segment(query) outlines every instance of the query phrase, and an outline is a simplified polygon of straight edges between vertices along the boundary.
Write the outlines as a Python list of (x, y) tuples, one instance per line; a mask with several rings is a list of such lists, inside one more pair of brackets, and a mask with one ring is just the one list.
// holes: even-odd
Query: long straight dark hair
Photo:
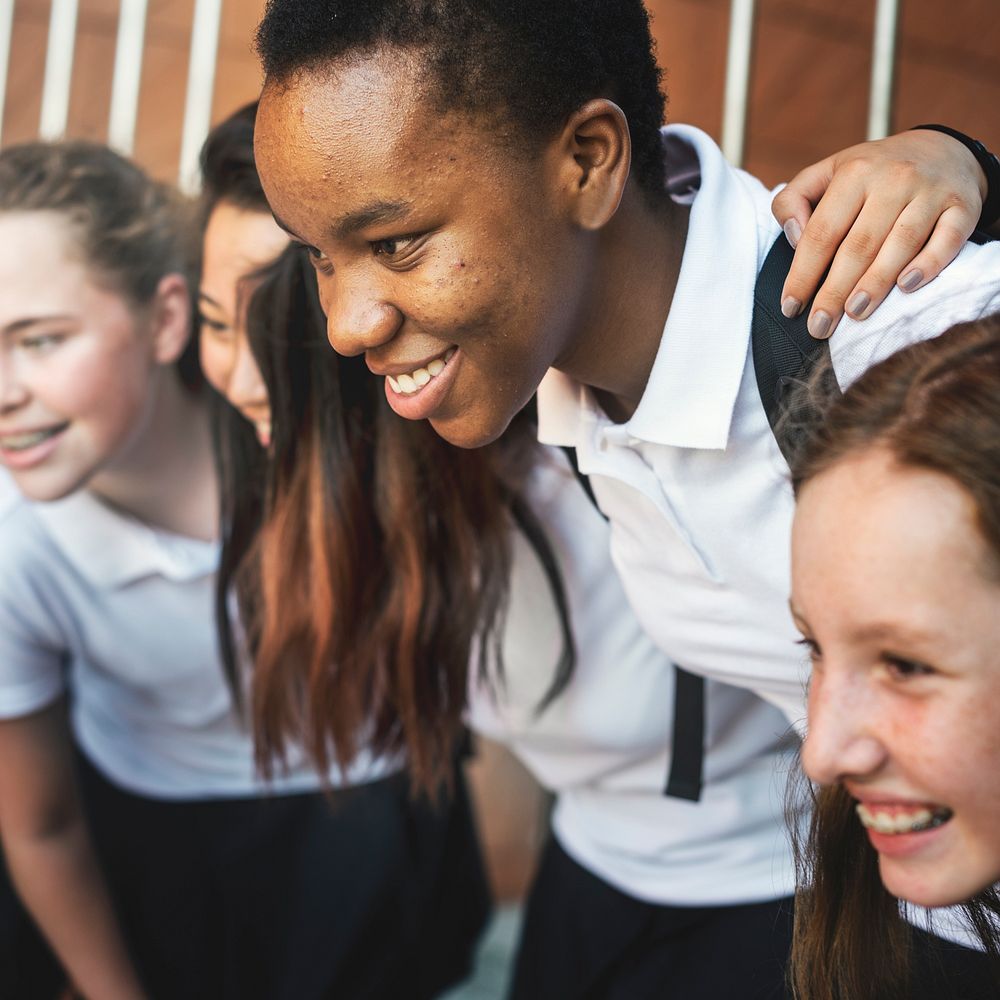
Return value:
[[(554, 552), (522, 494), (538, 455), (531, 410), (518, 416), (500, 443), (470, 452), (450, 446), (426, 424), (404, 421), (390, 410), (380, 383), (360, 359), (338, 358), (329, 347), (312, 267), (302, 248), (292, 245), (269, 267), (250, 277), (247, 322), (249, 337), (270, 397), (273, 441), (266, 457), (241, 418), (226, 415), (217, 425), (223, 500), (223, 555), (217, 593), (217, 614), (223, 654), (231, 681), (240, 690), (237, 643), (232, 634), (230, 595), (236, 592), (253, 667), (251, 704), (258, 764), (268, 774), (291, 742), (302, 743), (320, 771), (349, 764), (361, 747), (405, 756), (416, 784), (430, 790), (447, 778), (462, 726), (470, 663), (484, 675), (503, 665), (499, 645), (510, 578), (512, 527), (524, 532), (548, 576), (559, 614), (565, 643), (542, 708), (562, 689), (571, 674), (574, 654), (568, 607)], [(253, 110), (250, 105), (216, 128), (202, 153), (206, 217), (212, 206), (226, 200), (249, 210), (268, 211), (252, 160)]]
[[(791, 466), (795, 490), (848, 455), (877, 446), (888, 450), (901, 465), (932, 470), (946, 475), (968, 492), (976, 506), (978, 526), (1000, 577), (1000, 318), (1000, 314), (953, 328), (942, 336), (909, 346), (868, 371), (843, 397), (805, 408), (822, 416), (812, 427)], [(911, 927), (901, 918), (900, 902), (882, 886), (876, 854), (855, 815), (853, 799), (841, 785), (818, 788), (808, 835), (794, 838), (798, 875), (791, 978), (797, 1000), (907, 1000), (911, 973)], [(963, 904), (967, 922), (993, 960), (1000, 958), (1000, 895), (993, 885)], [(983, 706), (983, 711), (997, 711), (1000, 725), (1000, 706)]]

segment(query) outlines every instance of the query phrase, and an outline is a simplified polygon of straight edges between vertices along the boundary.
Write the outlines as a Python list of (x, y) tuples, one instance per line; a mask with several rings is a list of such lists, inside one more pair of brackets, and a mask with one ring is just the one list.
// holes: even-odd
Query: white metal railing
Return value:
[(78, 0), (52, 0), (39, 125), (39, 136), (45, 139), (58, 139), (64, 135), (68, 119), (78, 6)]
[(876, 6), (872, 61), (872, 68), (867, 133), (869, 139), (882, 138), (890, 133), (895, 73), (896, 44), (898, 31), (899, 0), (877, 0)]
[[(199, 151), (210, 125), (215, 76), (222, 0), (196, 0), (192, 29), (179, 172), (180, 184), (190, 191), (197, 185)], [(146, 17), (148, 0), (121, 0), (109, 120), (109, 143), (127, 154), (133, 150), (141, 79)], [(744, 156), (749, 91), (753, 61), (755, 0), (731, 0), (721, 143), (727, 158), (739, 166)], [(39, 130), (41, 137), (55, 138), (65, 134), (71, 90), (78, 0), (52, 0)], [(872, 139), (887, 134), (890, 128), (900, 0), (875, 0), (875, 23), (867, 135)], [(11, 33), (15, 0), (0, 0), (0, 122), (5, 108)]]
[(0, 129), (2, 129), (2, 121), (6, 100), (6, 90), (13, 24), (14, 6), (14, 0), (0, 0)]
[(731, 163), (738, 166), (743, 162), (747, 119), (748, 99), (753, 51), (755, 0), (732, 0), (729, 33), (724, 97), (721, 145), (724, 154)]
[(217, 57), (221, 4), (221, 0), (196, 0), (192, 33), (179, 172), (178, 178), (181, 188), (191, 193), (198, 189), (199, 182), (198, 159), (201, 147), (209, 131)]
[[(222, 0), (196, 0), (191, 36), (179, 173), (179, 181), (188, 191), (197, 186), (199, 152), (210, 126), (216, 68)], [(143, 61), (148, 0), (119, 0), (119, 15), (108, 124), (109, 145), (129, 155), (134, 147)], [(38, 135), (45, 139), (58, 139), (66, 133), (70, 101), (79, 0), (52, 0), (49, 23)], [(15, 0), (0, 0), (0, 124), (6, 107), (6, 91)]]
[(112, 86), (108, 133), (109, 144), (123, 154), (129, 155), (133, 152), (140, 89), (147, 7), (147, 0), (120, 0), (120, 8)]

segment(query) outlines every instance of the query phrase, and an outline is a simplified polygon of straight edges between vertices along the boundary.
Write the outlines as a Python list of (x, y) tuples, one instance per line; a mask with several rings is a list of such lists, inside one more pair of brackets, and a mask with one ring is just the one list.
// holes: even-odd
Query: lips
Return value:
[(68, 423), (63, 423), (58, 425), (41, 429), (0, 434), (0, 450), (17, 453), (22, 452), (39, 445), (50, 438), (62, 432), (68, 427)]
[(939, 827), (950, 820), (953, 814), (952, 810), (944, 806), (892, 803), (860, 802), (856, 807), (857, 814), (863, 826), (867, 829), (883, 835), (897, 836), (902, 834), (919, 833)]
[[(386, 374), (385, 390), (387, 399), (392, 409), (401, 417), (412, 420), (427, 419), (437, 410), (454, 381), (463, 356), (461, 351), (452, 347), (427, 363), (427, 368), (416, 369), (413, 373)], [(431, 374), (431, 366), (438, 374)], [(441, 361), (439, 367), (434, 361)]]

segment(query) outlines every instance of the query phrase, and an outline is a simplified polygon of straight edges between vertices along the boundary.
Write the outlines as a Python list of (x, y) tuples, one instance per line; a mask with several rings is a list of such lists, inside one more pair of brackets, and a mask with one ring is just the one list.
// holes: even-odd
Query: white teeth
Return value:
[(877, 806), (869, 807), (859, 803), (856, 808), (857, 815), (864, 826), (883, 834), (897, 834), (919, 832), (939, 826), (951, 818), (951, 810), (943, 807), (932, 810), (923, 807), (912, 812), (891, 814), (877, 811)]
[(7, 436), (0, 439), (0, 447), (12, 451), (25, 450), (38, 444), (57, 433), (63, 428), (59, 427), (25, 434)]
[(431, 361), (424, 367), (419, 368), (410, 373), (394, 376), (387, 376), (390, 386), (394, 392), (408, 395), (416, 392), (425, 386), (435, 377), (442, 373), (455, 352), (456, 348), (449, 348), (442, 356)]

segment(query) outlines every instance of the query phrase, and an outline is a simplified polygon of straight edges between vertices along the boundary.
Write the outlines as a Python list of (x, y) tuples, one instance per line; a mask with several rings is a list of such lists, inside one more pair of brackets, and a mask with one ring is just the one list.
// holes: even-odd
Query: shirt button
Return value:
[(606, 437), (601, 437), (598, 442), (598, 447), (599, 451), (603, 452), (607, 452), (609, 447), (609, 443)]

